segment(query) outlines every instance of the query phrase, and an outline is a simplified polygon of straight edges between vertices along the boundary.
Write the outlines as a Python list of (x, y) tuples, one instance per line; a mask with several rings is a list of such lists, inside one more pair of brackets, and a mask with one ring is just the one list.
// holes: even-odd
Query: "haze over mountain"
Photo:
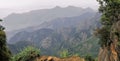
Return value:
[[(1, 18), (6, 17), (8, 14), (13, 13), (20, 13), (27, 12), (32, 10), (45, 9), (54, 8), (52, 7), (58, 6), (62, 7), (73, 6), (85, 8), (89, 7), (93, 9), (97, 9), (96, 10), (98, 9), (98, 4), (96, 0), (9, 0), (11, 1), (7, 0), (0, 0), (0, 12), (1, 13), (3, 14), (0, 14), (0, 19)], [(6, 11), (7, 12), (5, 12), (1, 11), (2, 9), (3, 10)], [(8, 11), (5, 10), (10, 10)]]
[(6, 16), (10, 13), (8, 9), (6, 9), (0, 8), (0, 17), (2, 18)]
[(70, 6), (63, 8), (62, 8), (58, 6), (54, 7), (56, 8), (48, 9), (36, 10), (29, 12), (19, 14), (15, 13), (13, 13), (4, 18), (4, 23), (7, 30), (7, 31), (19, 29), (31, 26), (35, 26), (40, 24), (44, 22), (48, 22), (49, 21), (57, 18), (68, 17), (78, 16), (81, 15), (81, 14), (89, 11), (91, 12), (94, 11), (90, 8), (83, 9), (79, 7)]
[[(88, 27), (91, 27), (96, 20), (91, 20), (95, 15), (97, 13), (93, 12), (87, 12), (79, 16), (73, 17), (71, 17), (59, 18), (49, 21), (50, 22), (45, 22), (39, 25), (40, 26), (35, 26), (28, 28), (30, 27), (21, 30), (20, 34), (24, 34), (23, 37), (26, 35), (30, 35), (29, 34), (21, 33), (22, 31), (25, 32), (23, 31), (28, 32), (33, 32), (40, 29), (45, 28), (49, 28), (54, 30), (57, 31), (63, 30), (67, 28), (70, 29), (68, 28), (72, 29), (70, 28), (75, 28), (83, 30), (85, 29), (85, 30), (90, 28)], [(13, 39), (14, 39), (14, 38), (10, 40), (9, 42), (13, 43), (17, 42), (17, 40), (14, 41)], [(20, 38), (15, 35), (15, 38), (24, 39), (25, 38)], [(18, 40), (18, 42), (19, 41), (21, 40)]]
[(46, 9), (36, 10), (20, 14), (15, 13), (11, 14), (4, 18), (4, 24), (6, 28), (7, 34), (8, 38), (7, 36), (8, 39), (12, 37), (15, 33), (19, 32), (19, 30), (27, 27), (29, 28), (33, 27), (31, 28), (36, 28), (37, 25), (37, 29), (39, 26), (39, 28), (44, 26), (43, 22), (44, 23), (45, 23), (49, 22), (58, 18), (69, 17), (79, 16), (85, 13), (90, 12), (95, 12), (93, 9), (89, 8), (84, 9), (79, 7), (69, 6), (64, 8), (57, 6), (54, 8), (50, 9)]
[[(4, 19), (6, 22), (6, 24), (13, 25), (14, 27), (19, 27), (17, 28), (21, 30), (17, 30), (10, 32), (7, 33), (9, 46), (10, 47), (12, 52), (15, 53), (16, 53), (20, 51), (19, 49), (22, 49), (26, 46), (32, 45), (36, 47), (41, 49), (43, 55), (52, 55), (59, 56), (60, 51), (66, 49), (70, 50), (70, 53), (73, 54), (77, 53), (81, 55), (92, 53), (95, 57), (97, 54), (98, 49), (97, 49), (99, 45), (95, 44), (98, 42), (98, 39), (91, 35), (93, 34), (94, 28), (100, 26), (99, 20), (100, 16), (100, 14), (90, 8), (83, 9), (78, 7), (69, 6), (69, 7), (64, 8), (58, 7), (52, 8), (54, 9), (49, 9), (37, 10), (21, 14), (12, 14), (5, 18)], [(96, 42), (92, 43), (93, 40), (96, 40)], [(15, 24), (18, 23), (16, 26), (13, 24)], [(94, 48), (95, 48), (95, 50), (91, 49)], [(16, 28), (12, 28), (10, 29), (14, 29)], [(20, 28), (23, 27), (25, 28)], [(18, 47), (18, 51), (17, 49)], [(29, 21), (26, 21), (27, 20)], [(80, 51), (82, 52), (79, 52)]]

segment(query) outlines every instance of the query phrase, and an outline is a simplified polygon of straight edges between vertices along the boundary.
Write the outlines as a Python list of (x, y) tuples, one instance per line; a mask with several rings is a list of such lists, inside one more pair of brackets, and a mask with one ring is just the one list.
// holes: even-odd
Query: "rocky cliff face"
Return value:
[(100, 48), (99, 56), (98, 57), (98, 61), (120, 61), (120, 21), (116, 22), (118, 23), (113, 24), (112, 29), (111, 27), (111, 32), (110, 37), (112, 41), (111, 43), (110, 41), (110, 45), (106, 47), (105, 46), (102, 48)]
[(100, 50), (98, 58), (99, 58), (98, 61), (119, 61), (120, 57), (119, 59), (119, 52), (116, 50), (118, 50), (116, 46), (115, 48), (115, 44), (112, 43), (110, 46), (111, 47), (108, 47), (100, 48)]

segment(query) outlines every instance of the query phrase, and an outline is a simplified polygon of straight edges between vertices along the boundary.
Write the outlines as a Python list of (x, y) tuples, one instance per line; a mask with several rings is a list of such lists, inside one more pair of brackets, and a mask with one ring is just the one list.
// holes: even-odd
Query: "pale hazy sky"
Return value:
[(33, 10), (40, 9), (48, 8), (52, 8), (56, 6), (66, 7), (70, 5), (71, 6), (84, 7), (84, 8), (89, 7), (94, 8), (92, 9), (97, 9), (98, 7), (98, 2), (97, 4), (96, 0), (0, 0), (0, 14), (1, 12), (0, 16), (7, 14), (8, 11), (9, 13), (12, 12), (21, 12)]

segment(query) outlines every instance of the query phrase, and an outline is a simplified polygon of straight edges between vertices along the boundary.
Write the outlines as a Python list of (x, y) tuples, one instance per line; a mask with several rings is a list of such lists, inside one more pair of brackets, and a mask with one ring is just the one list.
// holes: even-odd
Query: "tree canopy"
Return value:
[(117, 23), (119, 20), (120, 22), (120, 0), (96, 0), (98, 1), (100, 5), (99, 10), (100, 13), (102, 13), (101, 18), (101, 22), (102, 26), (103, 27), (99, 28), (98, 33), (99, 39), (100, 37), (100, 42), (99, 42), (102, 47), (105, 46), (109, 46), (112, 41), (111, 38), (111, 33), (113, 30), (113, 25)]
[[(6, 42), (6, 35), (4, 31), (5, 28), (1, 25), (0, 26), (0, 61), (9, 61), (11, 56), (11, 53), (7, 47)], [(1, 18), (0, 21), (2, 21)]]

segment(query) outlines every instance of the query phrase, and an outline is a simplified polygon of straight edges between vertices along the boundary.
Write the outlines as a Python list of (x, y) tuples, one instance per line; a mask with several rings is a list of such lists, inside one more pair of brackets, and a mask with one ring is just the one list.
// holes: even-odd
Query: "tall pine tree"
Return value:
[[(1, 25), (0, 26), (0, 61), (10, 61), (10, 56), (11, 56), (10, 52), (7, 47), (6, 44), (6, 35), (4, 31), (5, 28)], [(0, 21), (2, 21), (1, 19)]]
[(120, 59), (120, 42), (119, 44), (120, 40), (120, 0), (97, 0), (100, 4), (99, 10), (101, 14), (102, 12), (101, 19), (101, 24), (102, 24), (101, 28), (98, 29), (97, 32), (100, 40), (99, 43), (101, 46), (100, 52), (99, 54), (98, 61), (119, 61)]

